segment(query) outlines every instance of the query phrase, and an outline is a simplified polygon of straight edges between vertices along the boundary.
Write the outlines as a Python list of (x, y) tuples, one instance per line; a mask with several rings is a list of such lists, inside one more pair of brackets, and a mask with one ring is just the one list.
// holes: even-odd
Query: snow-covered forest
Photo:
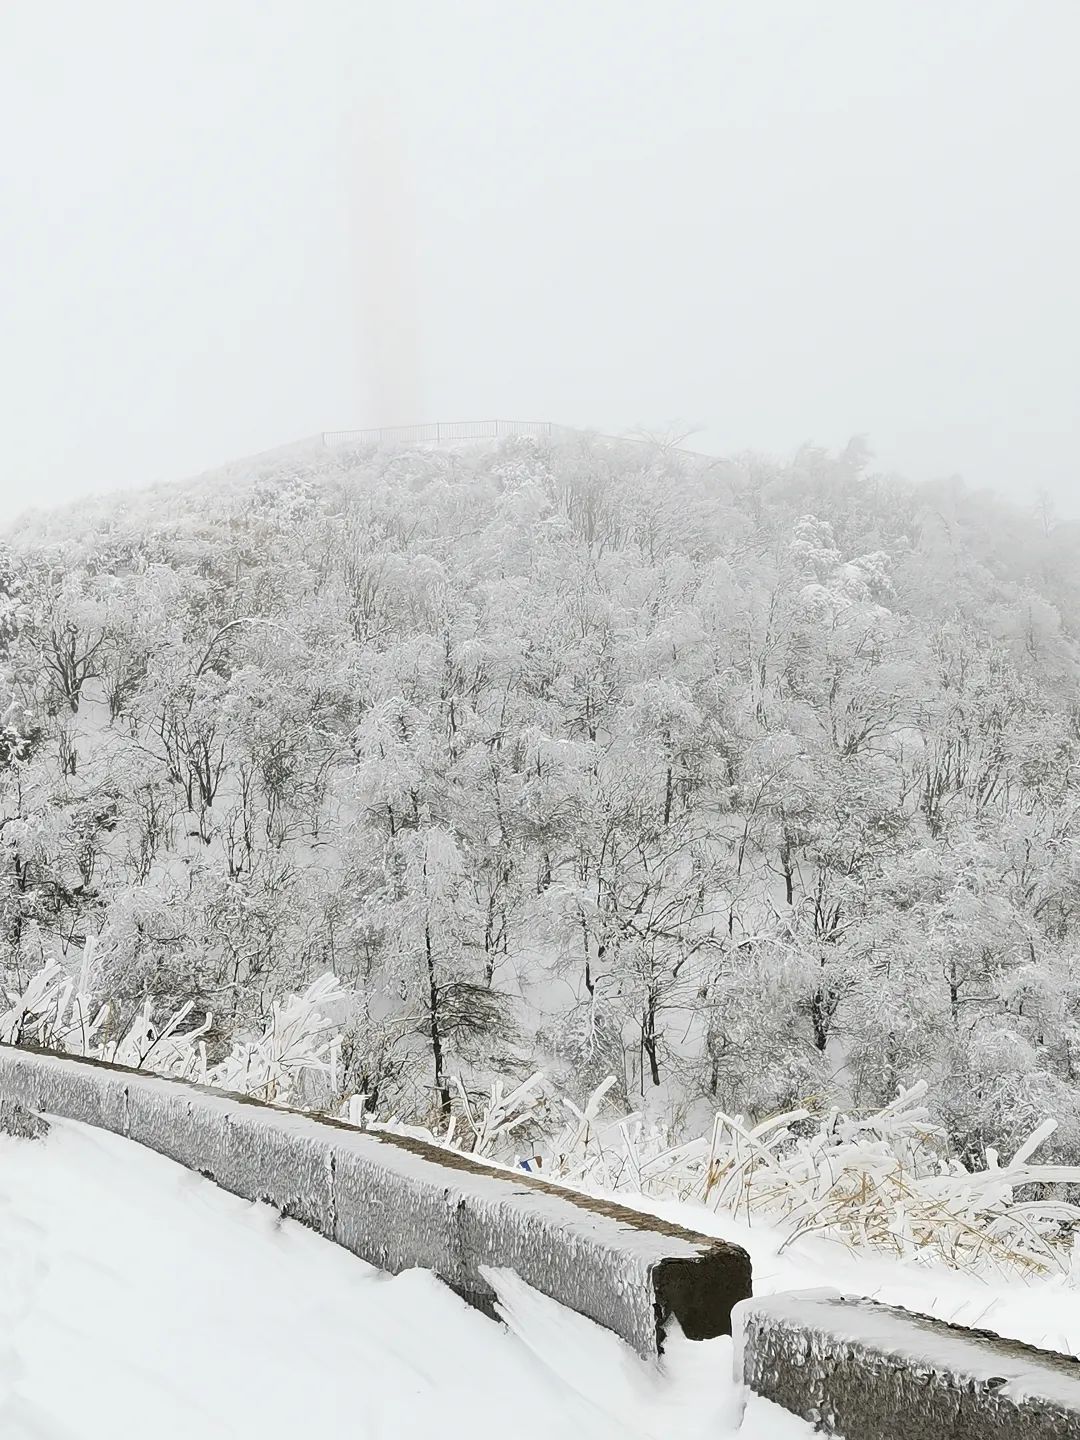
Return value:
[(1, 557), (0, 946), (6, 988), (14, 995), (50, 960), (76, 975), (90, 956), (93, 992), (114, 1002), (104, 1024), (122, 1035), (146, 1004), (161, 1023), (186, 1004), (213, 1063), (272, 1015), (275, 1001), (332, 972), (345, 994), (338, 1100), (359, 1093), (375, 1115), (441, 1125), (464, 1092), (542, 1069), (578, 1098), (614, 1074), (611, 1102), (643, 1111), (677, 1137), (700, 1130), (718, 1108), (759, 1118), (798, 1105), (874, 1109), (923, 1079), (930, 1111), (962, 1155), (1013, 1147), (1046, 1115), (1060, 1120), (1045, 1155), (1080, 1160), (1080, 829), (1080, 536), (1043, 505), (1024, 513), (955, 482), (918, 486), (874, 473), (858, 443), (836, 456), (808, 448), (787, 464), (752, 455), (712, 463), (670, 447), (579, 438), (453, 451), (321, 450), (25, 519), (7, 536)]

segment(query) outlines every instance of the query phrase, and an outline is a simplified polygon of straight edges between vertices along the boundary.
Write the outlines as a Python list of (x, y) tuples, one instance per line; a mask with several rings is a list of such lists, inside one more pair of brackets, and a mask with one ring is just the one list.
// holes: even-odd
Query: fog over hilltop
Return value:
[(348, 0), (160, 3), (6, 5), (0, 18), (0, 113), (11, 144), (3, 157), (0, 411), (5, 444), (2, 514), (81, 493), (184, 476), (325, 428), (495, 416), (548, 419), (608, 431), (694, 429), (697, 448), (725, 454), (751, 448), (790, 458), (805, 441), (836, 448), (865, 433), (881, 467), (919, 480), (960, 475), (1026, 502), (1043, 488), (1075, 511), (1080, 318), (1077, 147), (1080, 105), (1070, 68), (1080, 40), (1080, 12), (1070, 0), (960, 0), (915, 7), (902, 0), (651, 5), (572, 0), (402, 0), (392, 6)]

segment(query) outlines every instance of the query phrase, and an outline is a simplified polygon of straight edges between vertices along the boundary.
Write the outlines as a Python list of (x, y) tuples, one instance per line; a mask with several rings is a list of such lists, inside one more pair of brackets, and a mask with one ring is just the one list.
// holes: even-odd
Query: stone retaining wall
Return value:
[(417, 1266), (431, 1269), (472, 1304), (492, 1314), (495, 1300), (484, 1270), (510, 1267), (536, 1289), (615, 1332), (646, 1357), (657, 1355), (673, 1319), (692, 1340), (735, 1332), (737, 1378), (750, 1389), (844, 1440), (1080, 1440), (1080, 1361), (827, 1290), (750, 1298), (750, 1262), (744, 1250), (620, 1206), (577, 1194), (534, 1177), (493, 1167), (423, 1142), (262, 1104), (248, 1098), (88, 1060), (0, 1046), (0, 1102), (95, 1125), (146, 1145), (248, 1199), (266, 1202), (390, 1273)]
[(750, 1262), (745, 1250), (613, 1204), (585, 1197), (522, 1173), (502, 1170), (406, 1137), (363, 1131), (335, 1121), (269, 1106), (244, 1097), (98, 1062), (0, 1045), (0, 1094), (39, 1112), (81, 1121), (137, 1141), (250, 1200), (266, 1202), (391, 1274), (417, 1266), (431, 1269), (468, 1301), (492, 1314), (494, 1297), (482, 1270), (508, 1266), (539, 1291), (617, 1333), (644, 1356), (657, 1355), (672, 1319), (691, 1340), (731, 1333), (732, 1307), (750, 1294)]
[(754, 1391), (807, 1420), (825, 1433), (849, 1440), (1080, 1440), (1080, 1363), (1071, 1357), (1041, 1350), (982, 1331), (968, 1330), (861, 1298), (851, 1298), (832, 1291), (805, 1291), (748, 1299), (735, 1308), (736, 1377)]

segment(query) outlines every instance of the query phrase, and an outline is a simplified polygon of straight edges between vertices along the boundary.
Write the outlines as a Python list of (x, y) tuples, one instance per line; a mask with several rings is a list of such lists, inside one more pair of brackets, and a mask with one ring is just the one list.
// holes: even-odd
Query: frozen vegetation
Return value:
[(437, 1130), (371, 1117), (363, 1094), (338, 1101), (341, 1044), (347, 1000), (333, 976), (323, 976), (301, 994), (272, 1003), (269, 1022), (260, 1034), (241, 1034), (217, 1065), (208, 1063), (203, 1026), (187, 1026), (188, 1006), (156, 1026), (145, 1003), (127, 1030), (108, 1033), (111, 1008), (85, 991), (90, 966), (86, 959), (76, 980), (55, 963), (46, 965), (0, 1017), (0, 1042), (25, 1043), (221, 1087), (271, 1102), (319, 1110), (362, 1127), (400, 1131), (501, 1165), (519, 1167), (569, 1186), (647, 1206), (662, 1200), (680, 1203), (685, 1228), (707, 1232), (706, 1214), (729, 1213), (745, 1222), (781, 1227), (783, 1251), (821, 1234), (857, 1250), (875, 1249), (915, 1265), (961, 1269), (987, 1283), (1049, 1280), (1071, 1288), (1080, 1282), (1080, 1267), (1072, 1236), (1080, 1220), (1080, 1207), (1062, 1197), (1080, 1187), (1080, 1166), (1039, 1164), (1034, 1155), (1054, 1134), (1054, 1121), (1043, 1122), (1005, 1163), (991, 1150), (980, 1166), (966, 1165), (950, 1150), (947, 1134), (928, 1116), (924, 1083), (910, 1087), (880, 1111), (862, 1116), (794, 1110), (756, 1123), (717, 1112), (708, 1134), (673, 1141), (664, 1127), (638, 1113), (610, 1113), (611, 1076), (580, 1106), (554, 1092), (541, 1071), (516, 1084), (496, 1080), (488, 1097), (474, 1097), (456, 1080), (456, 1107), (443, 1128)]
[(444, 1141), (597, 1188), (783, 1227), (787, 1255), (824, 1235), (942, 1277), (941, 1261), (995, 1284), (1024, 1276), (1036, 1290), (1070, 1285), (1080, 1142), (1080, 973), (1072, 962), (1080, 923), (1077, 533), (1044, 507), (1026, 515), (953, 483), (919, 487), (872, 473), (862, 451), (706, 462), (663, 448), (580, 439), (450, 452), (309, 451), (204, 480), (24, 519), (3, 549), (0, 954), (10, 1003), (4, 1032), (374, 1122), (421, 1127)]

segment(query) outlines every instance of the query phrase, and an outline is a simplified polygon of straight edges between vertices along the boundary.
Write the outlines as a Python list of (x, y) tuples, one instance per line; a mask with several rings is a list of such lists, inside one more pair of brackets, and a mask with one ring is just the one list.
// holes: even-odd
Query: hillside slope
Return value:
[(1073, 962), (1080, 911), (1076, 813), (1080, 790), (1080, 574), (1076, 528), (1022, 515), (953, 483), (921, 488), (870, 473), (857, 445), (838, 457), (808, 449), (787, 465), (752, 456), (709, 464), (665, 450), (575, 438), (552, 445), (517, 438), (496, 448), (451, 452), (318, 451), (23, 521), (3, 552), (0, 958), (12, 988), (50, 957), (77, 968), (92, 937), (95, 991), (114, 998), (117, 1027), (148, 997), (163, 1018), (188, 1001), (213, 1056), (241, 1024), (265, 1020), (274, 998), (332, 970), (352, 996), (339, 1085), (377, 1111), (427, 1119), (456, 1105), (457, 1089), (544, 1065), (579, 1095), (613, 1072), (618, 1092), (677, 1130), (717, 1106), (760, 1114), (804, 1100), (875, 1106), (921, 1075), (930, 1080), (933, 1107), (961, 1148), (1007, 1147), (1045, 1113), (1059, 1117), (1058, 1154), (1080, 1156), (1080, 974)]

